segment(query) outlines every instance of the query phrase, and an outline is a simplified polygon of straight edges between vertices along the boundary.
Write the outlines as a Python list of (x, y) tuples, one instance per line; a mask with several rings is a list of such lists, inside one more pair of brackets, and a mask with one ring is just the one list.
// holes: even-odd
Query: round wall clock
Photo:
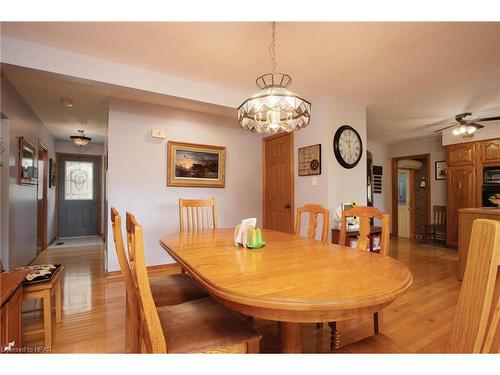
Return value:
[(339, 163), (345, 168), (349, 169), (353, 168), (357, 165), (361, 158), (363, 150), (362, 140), (358, 132), (350, 126), (344, 125), (337, 130), (335, 134), (333, 143), (334, 153)]

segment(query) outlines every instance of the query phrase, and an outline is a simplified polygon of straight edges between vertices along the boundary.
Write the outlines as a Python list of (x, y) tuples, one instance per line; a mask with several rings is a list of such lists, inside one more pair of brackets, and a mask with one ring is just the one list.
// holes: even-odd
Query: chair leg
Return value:
[(374, 333), (376, 336), (379, 332), (379, 317), (378, 312), (376, 312), (373, 315), (374, 329)]
[(341, 338), (340, 333), (337, 329), (336, 324), (336, 322), (328, 322), (329, 326), (331, 330), (331, 335), (330, 346), (330, 350), (339, 349), (341, 345)]
[(259, 338), (257, 339), (251, 340), (247, 342), (247, 353), (250, 354), (255, 354), (260, 353), (260, 340)]
[(51, 304), (51, 297), (50, 288), (43, 292), (43, 302), (44, 328), (44, 332), (45, 346), (48, 348), (52, 346), (52, 342), (51, 311), (52, 313)]
[(59, 280), (55, 283), (54, 288), (55, 286), (55, 301), (56, 319), (56, 323), (61, 323), (62, 321), (62, 302), (61, 281), (59, 277)]

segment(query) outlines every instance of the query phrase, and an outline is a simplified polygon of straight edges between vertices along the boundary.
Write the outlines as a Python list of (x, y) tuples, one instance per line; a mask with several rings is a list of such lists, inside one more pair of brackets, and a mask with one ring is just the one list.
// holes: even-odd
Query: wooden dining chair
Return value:
[[(464, 277), (461, 288), (450, 337), (448, 351), (450, 353), (500, 353), (500, 345), (495, 341), (500, 319), (500, 277), (499, 273), (500, 261), (500, 221), (479, 219), (474, 221), (469, 248), (469, 253)], [(403, 348), (390, 338), (382, 334), (378, 334), (365, 339), (343, 347), (335, 352), (344, 353), (408, 353), (409, 351)], [(494, 343), (499, 347), (494, 347)]]
[(179, 198), (179, 212), (180, 232), (184, 232), (185, 230), (190, 231), (208, 229), (213, 229), (217, 228), (216, 202), (216, 198), (206, 199), (187, 199)]
[[(128, 352), (134, 353), (139, 351), (139, 315), (135, 289), (135, 274), (132, 266), (135, 252), (133, 232), (136, 222), (135, 217), (131, 214), (127, 212), (127, 239), (130, 258), (128, 260), (125, 250), (122, 233), (121, 218), (117, 210), (111, 207), (111, 218), (115, 248), (118, 258), (121, 271), (125, 284), (127, 293), (126, 324), (126, 346)], [(170, 275), (156, 276), (150, 278), (151, 289), (154, 301), (157, 306), (172, 305), (179, 304), (188, 301), (206, 297), (209, 295), (202, 290), (190, 276), (186, 274), (174, 274)]]
[(318, 215), (322, 214), (322, 220), (321, 241), (326, 243), (328, 240), (329, 211), (329, 210), (318, 204), (307, 204), (297, 209), (297, 215), (295, 229), (295, 234), (300, 236), (302, 214), (306, 212), (309, 216), (309, 220), (307, 232), (307, 238), (312, 239), (316, 239), (316, 234), (318, 223)]
[[(371, 235), (371, 221), (376, 218), (381, 220), (382, 229), (380, 243), (380, 254), (383, 256), (388, 255), (390, 234), (390, 215), (385, 213), (374, 207), (362, 206), (357, 206), (347, 210), (342, 211), (342, 215), (339, 239), (339, 244), (345, 244), (347, 236), (347, 218), (355, 216), (359, 218), (360, 223), (359, 230), (359, 234), (357, 242), (357, 250), (366, 251), (370, 248)], [(331, 349), (340, 347), (340, 333), (336, 328), (336, 322), (328, 322), (331, 329)], [(381, 315), (378, 311), (373, 314), (373, 319), (374, 335), (378, 334), (380, 330), (381, 320)]]
[(141, 318), (142, 348), (148, 353), (258, 353), (261, 336), (243, 320), (209, 297), (175, 305), (159, 307), (155, 305), (145, 264), (143, 242), (143, 228), (137, 224), (133, 224), (135, 248), (135, 271)]
[(433, 208), (433, 216), (432, 223), (425, 225), (425, 230), (424, 234), (425, 242), (428, 243), (429, 239), (432, 239), (435, 243), (437, 240), (446, 242), (446, 206), (442, 206), (434, 205)]
[(382, 223), (382, 228), (380, 246), (380, 255), (387, 255), (389, 247), (390, 231), (390, 215), (385, 213), (374, 207), (362, 206), (357, 206), (342, 212), (342, 216), (339, 239), (339, 244), (345, 244), (347, 235), (347, 217), (351, 217), (355, 216), (359, 218), (360, 222), (359, 233), (357, 244), (357, 249), (367, 251), (370, 245), (371, 219), (375, 218), (380, 219)]

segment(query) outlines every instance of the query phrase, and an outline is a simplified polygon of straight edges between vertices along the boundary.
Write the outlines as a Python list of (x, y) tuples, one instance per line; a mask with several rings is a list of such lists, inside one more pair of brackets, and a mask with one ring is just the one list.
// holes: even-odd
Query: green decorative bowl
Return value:
[(265, 242), (263, 241), (262, 243), (258, 244), (252, 244), (247, 242), (247, 246), (245, 247), (252, 249), (257, 249), (261, 248), (265, 246)]

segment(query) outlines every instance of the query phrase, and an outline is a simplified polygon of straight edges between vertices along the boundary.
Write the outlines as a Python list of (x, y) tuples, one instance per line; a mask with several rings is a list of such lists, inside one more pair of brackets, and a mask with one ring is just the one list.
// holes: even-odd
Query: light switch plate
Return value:
[(151, 137), (154, 138), (164, 139), (166, 138), (166, 134), (165, 130), (159, 129), (152, 129), (151, 132)]
[(316, 186), (317, 184), (317, 178), (315, 177), (311, 177), (311, 182), (312, 186)]

